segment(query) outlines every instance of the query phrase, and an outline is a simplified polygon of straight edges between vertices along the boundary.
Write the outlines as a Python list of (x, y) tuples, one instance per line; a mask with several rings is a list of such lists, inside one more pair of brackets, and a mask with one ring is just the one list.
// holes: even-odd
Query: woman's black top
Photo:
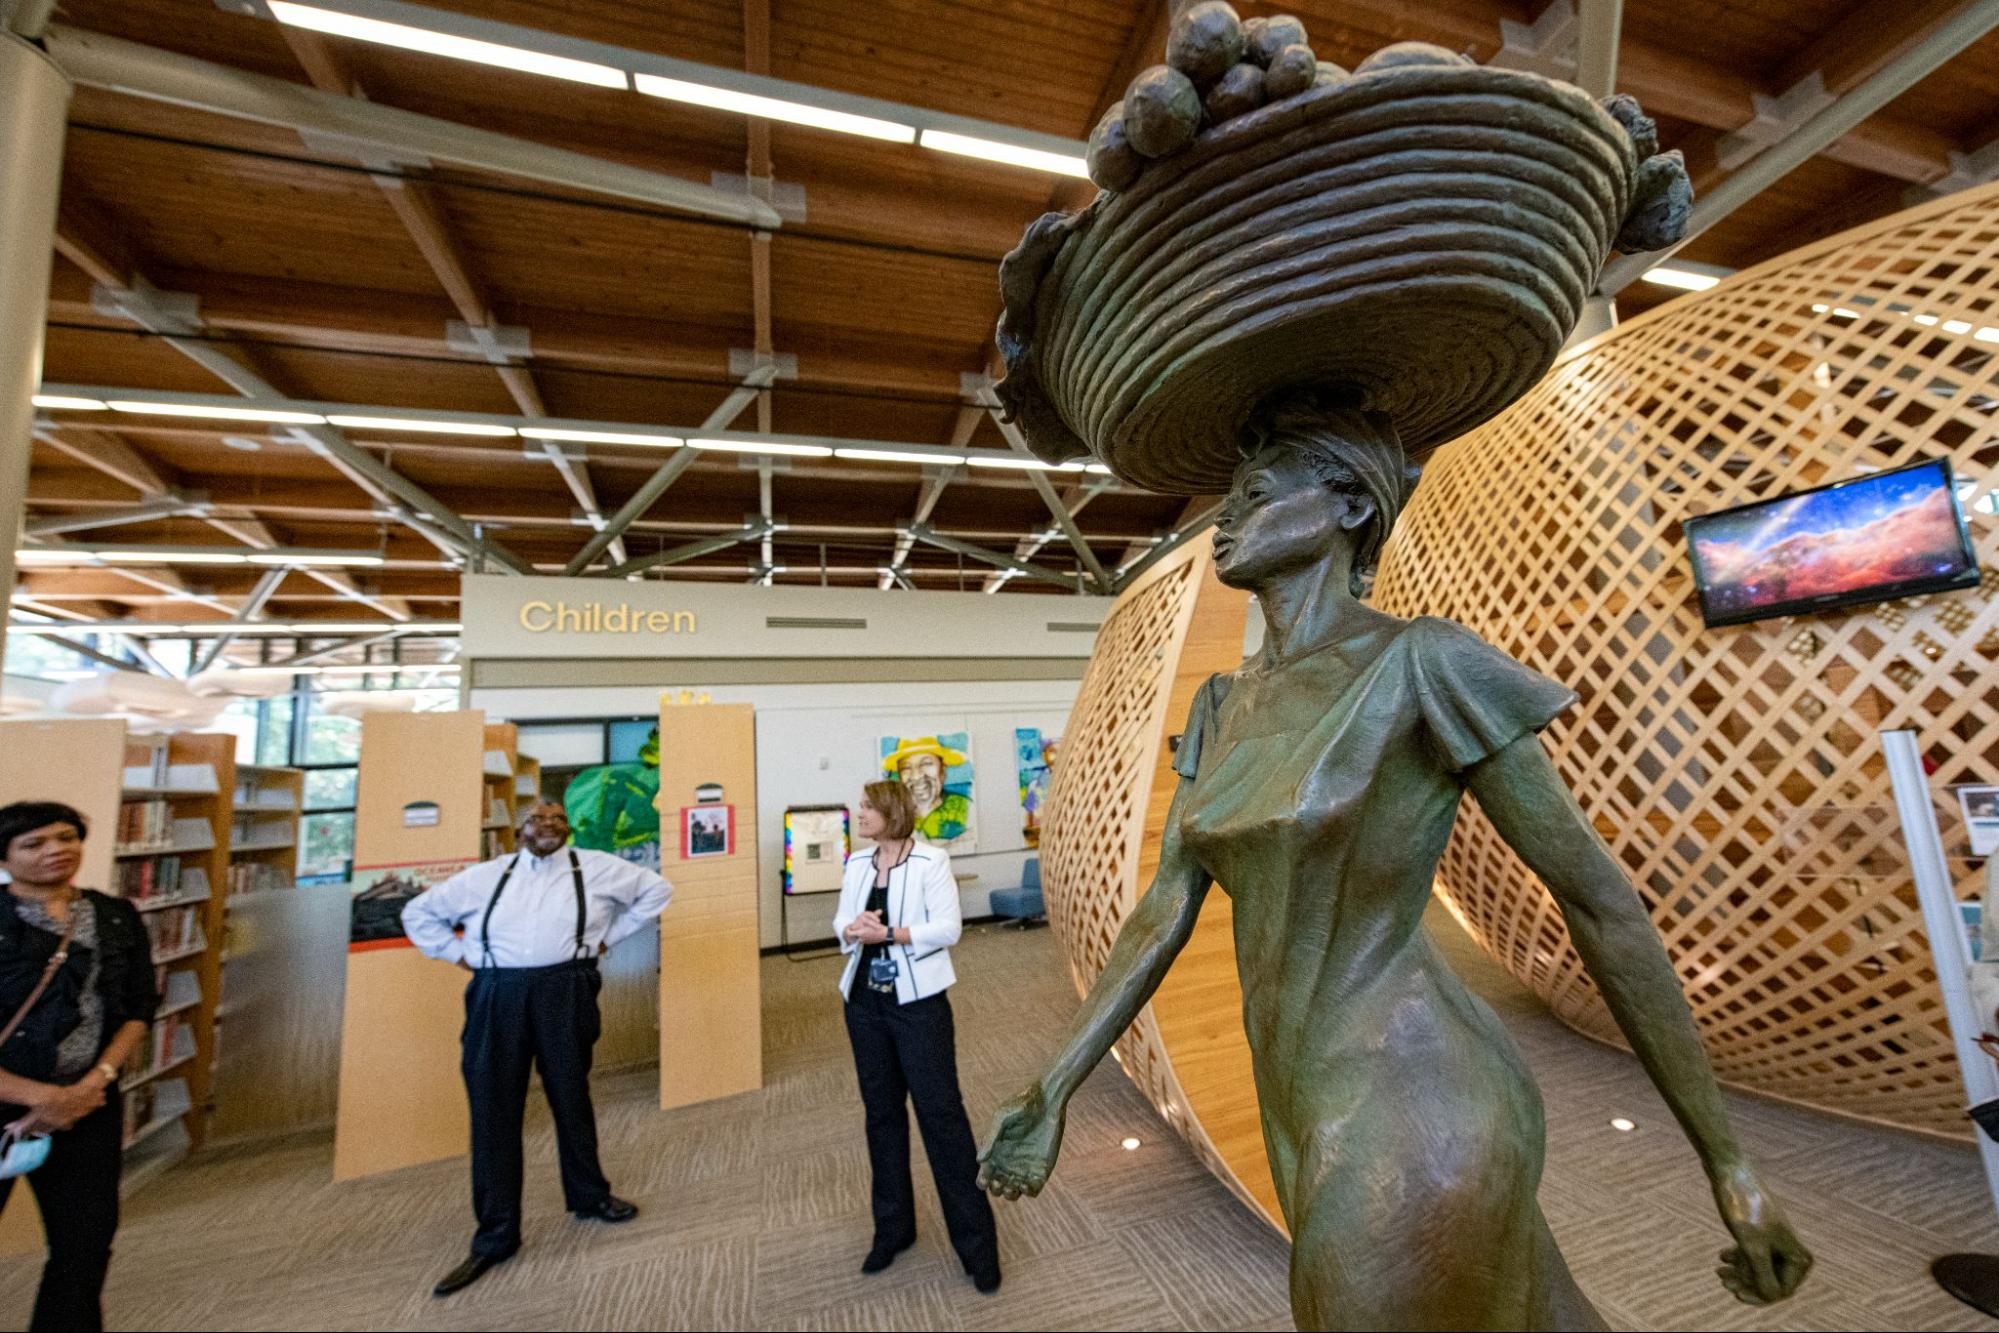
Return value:
[[(886, 943), (864, 945), (851, 988), (858, 989), (868, 987), (870, 972), (874, 959), (888, 952), (890, 946)], [(864, 910), (877, 913), (885, 923), (888, 907), (888, 885), (884, 883), (873, 886)]]
[[(61, 1041), (82, 1021), (80, 995), (92, 978), (103, 1011), (100, 1053), (126, 1022), (151, 1022), (159, 1004), (149, 938), (138, 911), (129, 901), (85, 889), (71, 909), (93, 911), (97, 942), (95, 950), (72, 943), (69, 956), (38, 1003), (0, 1051), (0, 1070), (44, 1081), (55, 1073)], [(61, 936), (25, 921), (13, 892), (0, 889), (0, 1026), (6, 1023), (33, 991), (45, 967), (61, 945)]]

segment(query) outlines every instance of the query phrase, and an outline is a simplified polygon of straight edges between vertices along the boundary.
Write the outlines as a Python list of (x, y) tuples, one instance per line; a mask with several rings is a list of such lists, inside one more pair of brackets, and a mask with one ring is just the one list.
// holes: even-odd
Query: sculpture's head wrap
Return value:
[(1365, 587), (1364, 576), (1373, 571), (1388, 536), (1420, 477), (1420, 469), (1409, 462), (1392, 421), (1385, 414), (1347, 405), (1340, 395), (1301, 390), (1272, 400), (1259, 412), (1243, 442), (1246, 457), (1268, 448), (1293, 449), (1304, 456), (1320, 480), (1333, 489), (1370, 500), (1375, 514), (1358, 539), (1350, 575), (1350, 590), (1358, 597)]

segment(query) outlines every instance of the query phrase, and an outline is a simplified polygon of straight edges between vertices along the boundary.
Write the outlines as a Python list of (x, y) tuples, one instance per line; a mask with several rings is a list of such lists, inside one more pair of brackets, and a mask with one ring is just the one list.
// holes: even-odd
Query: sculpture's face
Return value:
[(1251, 588), (1271, 577), (1321, 563), (1343, 546), (1350, 552), (1371, 510), (1368, 502), (1328, 487), (1295, 448), (1267, 448), (1240, 465), (1226, 504), (1217, 522), (1213, 542), (1217, 577), (1228, 587)]

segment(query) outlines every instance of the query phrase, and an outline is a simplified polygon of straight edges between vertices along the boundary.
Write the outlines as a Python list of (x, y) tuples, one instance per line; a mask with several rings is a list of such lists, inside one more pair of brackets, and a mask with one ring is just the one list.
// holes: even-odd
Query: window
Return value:
[(320, 884), (344, 882), (349, 877), (354, 845), (354, 812), (350, 810), (335, 812), (307, 813), (301, 820), (302, 844), (298, 868), (299, 883), (304, 884)]

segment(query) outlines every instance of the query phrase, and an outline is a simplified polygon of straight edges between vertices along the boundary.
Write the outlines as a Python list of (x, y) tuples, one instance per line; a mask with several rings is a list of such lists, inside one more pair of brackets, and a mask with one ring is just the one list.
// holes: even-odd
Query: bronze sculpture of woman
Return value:
[[(1627, 98), (1599, 107), (1574, 88), (1408, 45), (1380, 52), (1349, 76), (1324, 65), (1311, 89), (1204, 131), (1179, 156), (1123, 171), (1086, 213), (1040, 221), (1002, 269), (1007, 403), (1043, 458), (1095, 455), (1131, 481), (1191, 493), (1230, 477), (1214, 540), (1217, 577), (1258, 597), (1268, 630), (1259, 654), (1199, 690), (1174, 761), (1179, 778), (1154, 875), (1044, 1076), (999, 1111), (981, 1159), (987, 1188), (1010, 1199), (1038, 1192), (1055, 1166), (1068, 1099), (1146, 1003), (1194, 929), (1204, 896), (1217, 883), (1231, 896), (1244, 1015), (1273, 1181), (1292, 1236), (1291, 1299), (1299, 1328), (1602, 1328), (1570, 1274), (1536, 1201), (1545, 1138), (1540, 1097), (1505, 1029), (1437, 956), (1421, 924), (1435, 869), (1466, 791), (1548, 887), (1623, 1033), (1699, 1154), (1733, 1244), (1717, 1271), (1728, 1290), (1751, 1304), (1786, 1298), (1812, 1263), (1737, 1144), (1674, 971), (1637, 895), (1560, 780), (1537, 733), (1575, 698), (1444, 619), (1388, 617), (1357, 596), (1416, 479), (1404, 442), (1433, 446), (1500, 410), (1546, 369), (1612, 243), (1629, 252), (1676, 240), (1688, 198), (1683, 170)], [(1179, 21), (1225, 35), (1233, 11), (1209, 2)], [(1130, 96), (1148, 95), (1166, 76), (1150, 71)]]

